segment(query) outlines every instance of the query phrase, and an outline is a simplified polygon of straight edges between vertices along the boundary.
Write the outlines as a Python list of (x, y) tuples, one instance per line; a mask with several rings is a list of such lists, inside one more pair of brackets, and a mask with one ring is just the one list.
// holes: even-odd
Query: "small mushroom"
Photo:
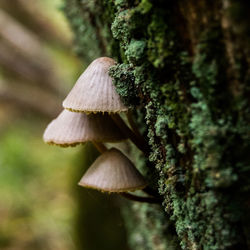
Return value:
[(115, 64), (115, 62), (113, 59), (106, 57), (102, 57), (93, 61), (82, 74), (79, 78), (74, 86), (66, 98), (63, 103), (63, 107), (71, 111), (78, 112), (107, 112), (118, 113), (123, 111), (127, 111), (128, 109), (122, 102), (118, 94), (115, 89), (115, 87), (112, 83), (112, 78), (109, 76), (108, 71), (111, 66)]
[(43, 138), (46, 143), (50, 144), (54, 144), (65, 147), (72, 146), (89, 141), (100, 142), (115, 142), (120, 141), (126, 139), (126, 138), (108, 114), (92, 114), (88, 115), (80, 113), (71, 112), (67, 110), (63, 110), (56, 119), (53, 120), (47, 127), (44, 133)]
[(79, 185), (84, 187), (96, 189), (105, 192), (114, 193), (118, 193), (129, 199), (142, 202), (157, 203), (159, 202), (159, 199), (152, 197), (143, 197), (134, 195), (126, 192), (144, 189), (147, 184), (144, 178), (140, 173), (135, 167), (133, 163), (120, 151), (114, 148), (111, 148), (96, 159), (95, 161), (86, 172), (80, 181)]
[[(126, 111), (127, 113), (128, 108), (123, 104), (112, 82), (112, 78), (109, 76), (108, 72), (110, 67), (116, 63), (113, 59), (106, 57), (102, 57), (93, 61), (83, 73), (78, 80), (66, 98), (63, 103), (64, 108), (74, 112), (94, 113), (101, 112), (109, 112), (112, 118), (126, 136), (130, 138), (133, 143), (146, 154), (148, 154), (148, 147), (143, 137), (138, 134), (140, 133), (131, 130), (121, 118), (118, 113)], [(129, 121), (133, 129), (134, 127), (132, 122), (130, 118)]]
[(143, 189), (146, 185), (146, 182), (144, 178), (135, 167), (133, 163), (122, 153), (117, 149), (111, 148), (96, 159), (96, 160), (87, 171), (82, 178), (79, 183), (79, 185), (92, 188), (97, 189), (101, 191), (112, 192), (123, 192), (134, 191), (139, 189)]

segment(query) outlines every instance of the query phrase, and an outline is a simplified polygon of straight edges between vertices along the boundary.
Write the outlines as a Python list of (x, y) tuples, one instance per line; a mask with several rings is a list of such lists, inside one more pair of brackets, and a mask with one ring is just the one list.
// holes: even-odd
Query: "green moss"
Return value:
[(112, 24), (111, 30), (114, 38), (119, 40), (122, 47), (126, 47), (126, 45), (129, 41), (129, 37), (130, 27), (129, 28), (130, 12), (127, 10), (125, 10), (117, 14)]
[[(249, 177), (250, 167), (248, 153), (250, 149), (249, 137), (250, 133), (249, 124), (250, 105), (248, 99), (250, 91), (246, 84), (250, 77), (246, 77), (242, 61), (237, 79), (242, 79), (242, 88), (238, 96), (234, 96), (228, 83), (227, 74), (228, 64), (220, 22), (212, 16), (208, 21), (208, 25), (196, 37), (198, 42), (193, 49), (192, 59), (187, 51), (189, 48), (184, 38), (179, 36), (172, 13), (176, 13), (176, 5), (169, 3), (167, 9), (164, 1), (153, 2), (148, 0), (136, 1), (117, 0), (113, 1), (104, 0), (108, 7), (105, 22), (112, 23), (112, 36), (108, 36), (110, 44), (117, 44), (110, 47), (110, 53), (119, 59), (120, 63), (111, 68), (110, 72), (117, 90), (125, 104), (136, 109), (137, 121), (150, 147), (150, 158), (135, 157), (135, 162), (150, 181), (152, 187), (157, 186), (159, 194), (163, 196), (163, 207), (137, 204), (126, 207), (124, 214), (129, 232), (132, 249), (180, 249), (244, 249), (244, 238), (240, 221), (243, 211), (240, 201), (245, 199), (250, 188)], [(133, 147), (132, 155), (137, 155), (137, 151)]]
[(169, 57), (173, 56), (174, 40), (174, 32), (169, 28), (165, 19), (165, 15), (164, 10), (158, 10), (153, 13), (153, 14), (151, 18), (151, 22), (149, 24), (147, 28), (147, 30), (149, 37), (147, 41), (148, 45), (148, 49), (147, 53), (149, 61), (157, 68), (160, 67), (164, 67), (164, 60)]
[(153, 6), (153, 5), (150, 0), (142, 0), (137, 7), (137, 9), (140, 13), (145, 14), (149, 13)]
[[(129, 230), (129, 238), (131, 249), (146, 250), (153, 250), (151, 249), (159, 250), (163, 250), (167, 248), (171, 250), (178, 249), (176, 247), (177, 243), (175, 238), (172, 236), (173, 226), (169, 220), (164, 214), (159, 205), (153, 205), (149, 206), (145, 204), (130, 204), (130, 206), (124, 204), (123, 212), (127, 226)], [(161, 236), (163, 232), (164, 237)]]
[(132, 66), (128, 64), (117, 64), (119, 65), (112, 66), (110, 69), (110, 74), (113, 79), (114, 79), (114, 83), (117, 88), (117, 90), (123, 101), (127, 106), (132, 107), (132, 106), (137, 104), (138, 103), (138, 99), (136, 90), (134, 82), (134, 74)]
[(127, 50), (126, 50), (125, 54), (129, 62), (135, 64), (139, 63), (143, 60), (144, 52), (144, 51), (146, 47), (146, 42), (142, 40), (138, 40), (132, 39), (128, 46)]
[(89, 62), (95, 58), (101, 55), (101, 51), (96, 37), (94, 28), (91, 24), (90, 20), (87, 17), (88, 14), (80, 7), (78, 5), (77, 0), (67, 0), (69, 1), (65, 1), (65, 6), (64, 4), (63, 10), (66, 14), (70, 22), (71, 27), (74, 32), (75, 36), (75, 45), (74, 49), (78, 56), (82, 58), (85, 62)]

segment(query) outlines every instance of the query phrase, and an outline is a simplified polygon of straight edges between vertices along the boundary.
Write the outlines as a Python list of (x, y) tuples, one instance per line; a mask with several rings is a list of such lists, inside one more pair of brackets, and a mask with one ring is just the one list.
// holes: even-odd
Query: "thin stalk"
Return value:
[(128, 193), (121, 193), (119, 194), (127, 199), (139, 202), (145, 202), (155, 204), (159, 204), (161, 202), (160, 199), (159, 199), (152, 197), (143, 197), (135, 195)]
[(151, 196), (155, 197), (159, 197), (159, 194), (155, 191), (149, 187), (148, 186), (143, 189), (142, 190), (143, 192)]
[(119, 115), (120, 114), (111, 114), (111, 116), (112, 118), (122, 131), (141, 151), (144, 152), (145, 155), (148, 155), (149, 151), (146, 142), (140, 138), (130, 129)]
[(101, 154), (107, 151), (108, 149), (107, 148), (103, 143), (95, 141), (92, 141), (93, 144), (96, 148)]
[(129, 124), (136, 135), (138, 137), (142, 139), (140, 140), (144, 140), (144, 139), (140, 133), (133, 119), (131, 111), (128, 111), (126, 114)]

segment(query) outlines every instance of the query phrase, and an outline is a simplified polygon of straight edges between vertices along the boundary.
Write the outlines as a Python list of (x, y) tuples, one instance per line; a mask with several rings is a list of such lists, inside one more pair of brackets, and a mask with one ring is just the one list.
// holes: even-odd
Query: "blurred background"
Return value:
[(0, 7), (0, 250), (7, 250), (64, 250), (127, 249), (125, 232), (119, 209), (120, 200), (115, 197), (101, 194), (97, 192), (78, 187), (77, 183), (86, 169), (96, 157), (98, 153), (89, 145), (72, 148), (62, 148), (45, 145), (42, 140), (42, 134), (48, 123), (60, 113), (62, 101), (86, 65), (74, 56), (72, 42), (72, 34), (62, 10), (62, 0), (38, 0), (34, 1), (20, 0), (0, 0)]

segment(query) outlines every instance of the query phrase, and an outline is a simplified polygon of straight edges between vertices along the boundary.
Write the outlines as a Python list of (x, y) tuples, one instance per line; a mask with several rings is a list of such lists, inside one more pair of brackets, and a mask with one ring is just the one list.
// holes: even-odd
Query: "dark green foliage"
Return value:
[[(179, 22), (184, 23), (183, 11), (179, 9), (180, 5), (171, 1), (152, 1), (148, 0), (136, 1), (123, 0), (111, 1), (96, 1), (96, 4), (108, 5), (109, 18), (104, 21), (112, 24), (112, 36), (109, 41), (110, 45), (119, 42), (119, 47), (112, 47), (110, 56), (120, 58), (122, 63), (113, 67), (110, 71), (118, 92), (126, 104), (137, 109), (137, 113), (145, 119), (138, 119), (138, 123), (145, 129), (151, 150), (149, 158), (150, 164), (144, 165), (149, 180), (154, 171), (149, 169), (154, 166), (158, 173), (157, 183), (151, 183), (158, 186), (159, 193), (164, 197), (162, 210), (150, 205), (136, 205), (125, 211), (132, 249), (142, 249), (140, 243), (147, 249), (207, 249), (247, 249), (246, 240), (250, 225), (242, 226), (241, 220), (246, 208), (249, 183), (250, 160), (248, 154), (250, 149), (249, 104), (249, 73), (245, 47), (239, 48), (236, 43), (234, 52), (228, 50), (228, 41), (225, 42), (226, 31), (221, 27), (221, 21), (212, 11), (204, 12), (206, 19), (206, 27), (201, 22), (198, 26), (195, 39), (189, 34), (196, 43), (186, 42), (188, 35), (180, 32)], [(158, 238), (159, 244), (149, 237), (155, 234)], [(136, 223), (128, 216), (131, 212), (137, 219)], [(175, 230), (170, 229), (169, 223), (173, 223)], [(239, 20), (235, 16), (231, 20)], [(233, 15), (238, 15), (229, 9)], [(148, 212), (153, 216), (146, 216)], [(219, 2), (217, 7), (222, 8)], [(161, 214), (164, 209), (166, 214)], [(139, 166), (141, 160), (137, 160)], [(137, 237), (141, 237), (139, 243)]]

